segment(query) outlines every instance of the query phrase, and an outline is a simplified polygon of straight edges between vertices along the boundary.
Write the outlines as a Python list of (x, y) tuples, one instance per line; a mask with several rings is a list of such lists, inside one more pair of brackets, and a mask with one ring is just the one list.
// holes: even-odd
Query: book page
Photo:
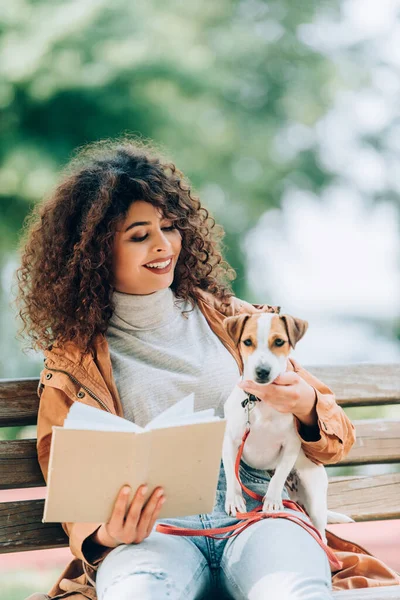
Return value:
[(99, 409), (89, 406), (80, 402), (76, 402), (72, 405), (64, 422), (64, 428), (79, 430), (108, 431), (123, 431), (139, 433), (150, 430), (187, 424), (205, 422), (212, 422), (220, 419), (216, 417), (214, 409), (210, 409), (194, 412), (194, 394), (193, 392), (164, 411), (147, 424), (145, 429), (128, 420)]
[(176, 423), (178, 420), (195, 415), (194, 410), (194, 393), (192, 393), (187, 396), (170, 407), (161, 413), (146, 425), (145, 430), (168, 426), (172, 423)]
[(70, 408), (67, 416), (64, 421), (64, 428), (71, 429), (109, 431), (121, 431), (142, 432), (143, 428), (128, 420), (99, 409), (89, 406), (80, 402), (75, 402)]

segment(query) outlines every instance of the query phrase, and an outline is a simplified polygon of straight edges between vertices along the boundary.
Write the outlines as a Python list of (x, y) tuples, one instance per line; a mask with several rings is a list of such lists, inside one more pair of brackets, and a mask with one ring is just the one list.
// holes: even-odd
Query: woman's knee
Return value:
[(168, 598), (174, 600), (181, 597), (175, 583), (167, 573), (162, 569), (147, 567), (136, 567), (132, 566), (131, 570), (119, 574), (109, 580), (103, 589), (99, 589), (101, 586), (96, 586), (98, 596), (98, 600), (152, 600)]
[(271, 573), (264, 575), (257, 581), (254, 584), (246, 597), (250, 600), (280, 600), (327, 600), (332, 598), (331, 592), (323, 579), (316, 577), (307, 577), (298, 573), (284, 572)]
[(308, 532), (297, 524), (285, 519), (267, 519), (254, 524), (229, 541), (224, 550), (221, 565), (226, 586), (233, 598), (247, 598), (251, 600), (285, 599), (298, 600), (323, 600), (331, 598), (331, 572), (326, 554)]
[(279, 597), (279, 600), (332, 600), (331, 592), (325, 580), (317, 577), (306, 577), (300, 573), (293, 573), (286, 571), (279, 571), (281, 572), (267, 573), (252, 581), (249, 586), (249, 581), (241, 581), (231, 577), (226, 582), (225, 588), (233, 600), (275, 600)]

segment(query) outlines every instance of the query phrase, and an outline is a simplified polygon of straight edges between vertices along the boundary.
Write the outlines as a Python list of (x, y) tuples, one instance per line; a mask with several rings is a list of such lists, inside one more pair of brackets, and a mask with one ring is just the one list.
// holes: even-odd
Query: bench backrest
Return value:
[[(337, 365), (306, 368), (333, 390), (341, 407), (365, 407), (400, 404), (400, 364), (355, 364), (347, 366)], [(400, 518), (400, 472), (375, 475), (330, 476), (329, 497), (329, 509), (342, 511), (358, 521)], [(42, 523), (44, 500), (37, 500), (6, 502), (0, 503), (0, 553), (68, 546), (68, 540), (60, 524)], [(357, 441), (347, 458), (340, 463), (338, 467), (372, 464), (400, 463), (400, 417), (393, 419), (354, 420), (357, 432)], [(35, 439), (0, 441), (0, 489), (41, 487), (45, 485), (37, 459)], [(37, 394), (38, 378), (26, 378), (18, 380), (0, 380), (0, 427), (36, 425), (39, 400)]]

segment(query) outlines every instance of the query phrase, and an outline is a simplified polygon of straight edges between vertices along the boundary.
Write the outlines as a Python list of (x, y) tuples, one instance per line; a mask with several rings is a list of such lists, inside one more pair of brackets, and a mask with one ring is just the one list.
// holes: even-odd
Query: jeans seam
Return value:
[[(205, 535), (205, 540), (209, 555), (211, 564), (210, 563), (210, 567), (217, 567), (216, 561), (215, 540)], [(212, 528), (212, 524), (207, 514), (203, 514), (202, 517), (203, 526), (205, 530)]]
[[(226, 571), (224, 567), (223, 560), (221, 560), (220, 567), (221, 570), (223, 571), (224, 575), (231, 585), (238, 590), (240, 594), (244, 597), (244, 592), (241, 588), (233, 579), (229, 573), (229, 572)], [(225, 592), (227, 591), (225, 588)]]
[(179, 599), (179, 600), (183, 600), (185, 599), (190, 586), (199, 579), (204, 571), (208, 566), (207, 562), (205, 560), (205, 564), (201, 565), (198, 567), (189, 583), (186, 585)]

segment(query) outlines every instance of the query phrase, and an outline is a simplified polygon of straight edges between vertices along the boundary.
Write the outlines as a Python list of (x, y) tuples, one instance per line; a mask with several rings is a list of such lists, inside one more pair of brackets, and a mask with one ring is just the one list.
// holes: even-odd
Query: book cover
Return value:
[(158, 518), (172, 518), (212, 512), (214, 504), (220, 466), (226, 420), (213, 416), (214, 410), (193, 412), (194, 399), (192, 394), (163, 412), (143, 429), (122, 418), (78, 402), (72, 406), (63, 427), (53, 427), (43, 522), (107, 522), (110, 518), (116, 497), (121, 487), (125, 484), (132, 486), (131, 501), (137, 488), (145, 482), (148, 486), (147, 500), (156, 486), (163, 486), (167, 500), (162, 507)]

